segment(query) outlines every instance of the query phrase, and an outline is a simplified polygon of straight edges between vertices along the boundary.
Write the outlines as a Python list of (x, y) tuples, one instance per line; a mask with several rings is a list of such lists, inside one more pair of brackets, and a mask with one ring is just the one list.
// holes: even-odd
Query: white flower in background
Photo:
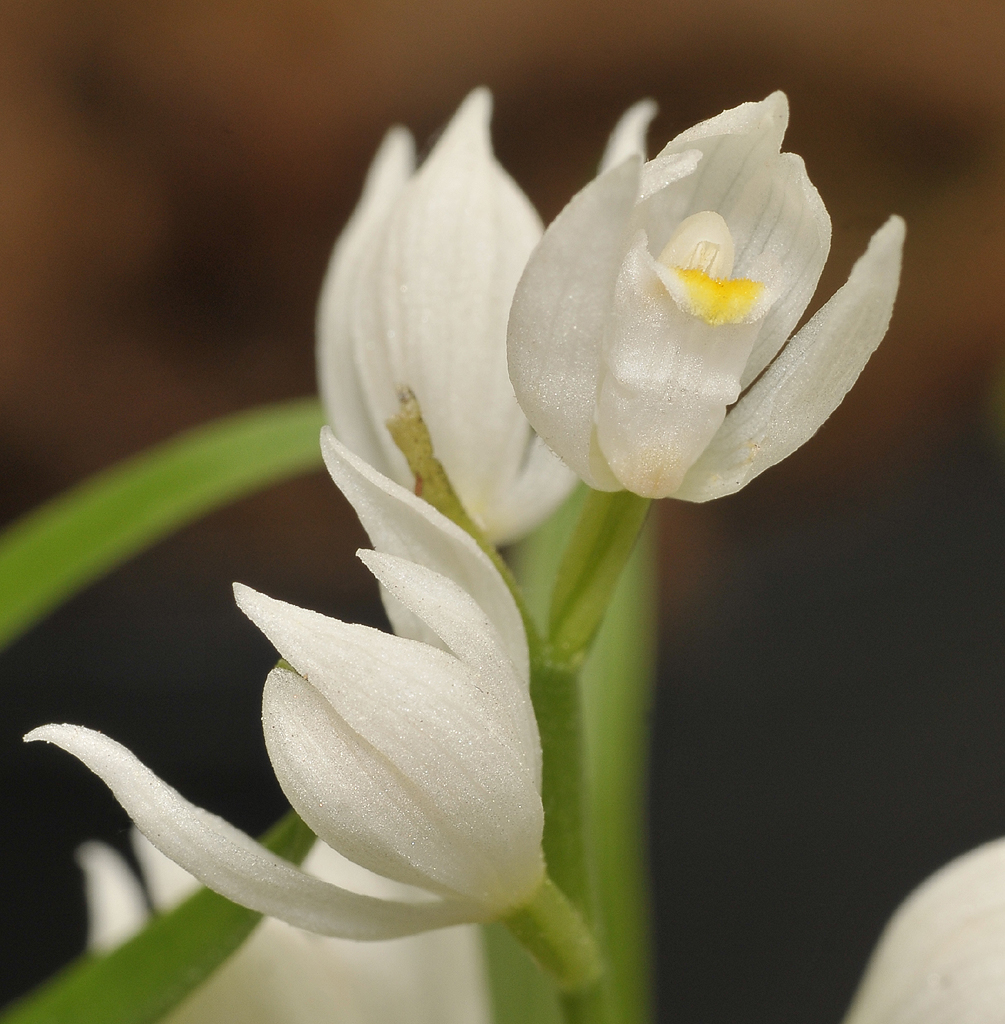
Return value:
[(972, 850), (936, 872), (908, 897), (887, 925), (843, 1024), (999, 1024), (1005, 1017), (1005, 839), (999, 839)]
[(163, 853), (213, 889), (236, 902), (316, 933), (359, 939), (391, 938), (454, 924), (498, 919), (529, 902), (543, 882), (540, 742), (529, 694), (528, 650), (519, 611), (499, 573), (470, 536), (409, 491), (382, 476), (340, 444), (326, 428), (321, 445), (330, 473), (356, 510), (376, 549), (358, 553), (385, 589), (398, 636), (328, 618), (235, 586), (239, 606), (271, 639), (291, 667), (270, 672), (263, 697), (263, 724), (270, 758), (290, 803), (323, 841), (359, 865), (389, 879), (419, 888), (412, 899), (380, 899), (323, 882), (282, 860), (225, 821), (189, 803), (111, 738), (75, 725), (47, 725), (28, 734), (27, 740), (47, 740), (76, 755), (107, 783), (142, 833)]
[[(360, 943), (316, 936), (266, 917), (237, 952), (163, 1020), (165, 1024), (489, 1024), (490, 1016), (480, 936), (473, 926), (463, 926), (380, 943)], [(82, 845), (77, 856), (85, 875), (90, 929), (88, 949), (97, 953), (107, 953), (139, 931), (150, 917), (140, 884), (121, 856), (105, 844), (93, 842)], [(171, 909), (195, 890), (197, 881), (157, 851), (140, 833), (134, 833), (134, 847), (154, 909), (163, 912)], [(328, 882), (389, 899), (401, 895), (402, 887), (364, 871), (319, 842), (305, 859), (304, 870)]]
[(645, 163), (645, 133), (656, 107), (648, 101), (630, 109), (613, 133), (599, 176), (576, 195), (549, 228), (531, 258), (516, 291), (509, 324), (509, 368), (519, 401), (538, 434), (593, 488), (702, 501), (732, 493), (808, 440), (841, 401), (887, 329), (899, 280), (904, 224), (894, 216), (877, 232), (847, 282), (799, 332), (789, 338), (813, 294), (830, 246), (829, 216), (799, 157), (779, 151), (788, 118), (787, 99), (779, 91), (760, 103), (746, 103), (698, 125), (672, 140), (654, 160)]
[(374, 159), (359, 204), (336, 245), (320, 296), (317, 353), (320, 387), (332, 427), (341, 441), (382, 473), (411, 488), (415, 480), (384, 424), (399, 410), (398, 388), (409, 387), (417, 397), (436, 452), (466, 510), (495, 544), (517, 539), (544, 520), (568, 492), (576, 479), (532, 432), (514, 396), (506, 367), (506, 325), (514, 289), (528, 257), (543, 233), (539, 217), (525, 196), (494, 158), (489, 133), (491, 96), (481, 88), (468, 96), (419, 170), (414, 171), (414, 144), (406, 129), (392, 128)]

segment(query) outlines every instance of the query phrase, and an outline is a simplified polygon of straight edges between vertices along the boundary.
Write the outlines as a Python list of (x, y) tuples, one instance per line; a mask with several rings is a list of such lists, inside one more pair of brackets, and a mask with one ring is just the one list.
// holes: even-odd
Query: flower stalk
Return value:
[(563, 993), (580, 993), (593, 988), (602, 976), (603, 968), (601, 957), (589, 927), (564, 893), (551, 879), (546, 877), (542, 885), (529, 903), (503, 919), (505, 925), (531, 953), (542, 967), (552, 975)]

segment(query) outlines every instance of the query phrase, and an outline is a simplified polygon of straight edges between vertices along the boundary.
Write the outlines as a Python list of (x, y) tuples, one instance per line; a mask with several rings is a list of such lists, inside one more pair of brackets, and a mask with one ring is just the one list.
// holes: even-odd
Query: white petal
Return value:
[(775, 91), (762, 101), (742, 103), (700, 123), (681, 133), (668, 145), (679, 151), (710, 139), (716, 139), (727, 136), (750, 136), (768, 133), (770, 143), (778, 152), (787, 127), (789, 114), (787, 97), (783, 91)]
[(579, 479), (536, 434), (532, 434), (520, 473), (505, 493), (500, 493), (494, 508), (494, 517), (499, 535), (496, 542), (502, 545), (518, 540), (549, 517), (569, 494)]
[(353, 893), (315, 879), (273, 854), (222, 819), (188, 802), (135, 758), (125, 747), (100, 733), (74, 725), (48, 725), (26, 734), (25, 741), (48, 741), (77, 756), (106, 783), (140, 830), (163, 852), (211, 888), (240, 904), (316, 933), (359, 939), (394, 938), (471, 919), (471, 904), (443, 902), (416, 904), (379, 900)]
[(373, 551), (360, 550), (357, 554), (391, 594), (430, 627), (458, 659), (473, 670), (479, 678), (479, 689), (496, 701), (496, 714), (514, 730), (514, 741), (529, 754), (534, 773), (534, 784), (539, 792), (541, 784), (541, 749), (536, 719), (529, 695), (529, 675), (522, 675), (507, 655), (498, 632), (482, 610), (465, 591), (444, 576), (409, 561)]
[[(677, 226), (689, 215), (705, 210), (718, 211), (736, 232), (728, 211), (740, 200), (748, 180), (764, 171), (765, 165), (777, 159), (788, 118), (787, 101), (783, 93), (776, 92), (760, 103), (746, 103), (699, 124), (671, 140), (653, 163), (694, 150), (701, 152), (701, 161), (694, 173), (657, 192), (640, 204), (635, 214), (634, 225), (646, 229), (653, 254), (660, 252)], [(742, 250), (742, 240), (736, 248)]]
[(813, 294), (829, 250), (831, 229), (829, 216), (799, 157), (779, 152), (788, 118), (788, 105), (784, 93), (776, 92), (760, 103), (744, 103), (677, 136), (643, 172), (644, 176), (662, 160), (697, 150), (703, 159), (696, 173), (657, 194), (655, 187), (644, 190), (642, 198), (653, 197), (640, 205), (635, 222), (647, 230), (654, 254), (660, 252), (670, 234), (685, 217), (704, 210), (714, 210), (726, 219), (735, 243), (736, 258), (732, 277), (749, 277), (765, 284), (772, 303), (740, 382), (745, 389), (782, 347)]
[(645, 496), (657, 498), (673, 493), (724, 420), (727, 405), (735, 401), (739, 393), (739, 378), (757, 331), (757, 324), (728, 324), (715, 327), (680, 310), (665, 288), (659, 272), (666, 271), (650, 256), (644, 231), (639, 232), (627, 256), (616, 286), (610, 330), (604, 344), (604, 374), (597, 410), (597, 442), (610, 468), (623, 487)]
[(104, 843), (89, 840), (77, 848), (75, 858), (84, 874), (88, 914), (87, 950), (94, 953), (106, 953), (118, 947), (142, 929), (149, 917), (149, 913), (142, 889), (134, 873), (119, 853)]
[(162, 853), (139, 831), (134, 827), (131, 836), (131, 844), (142, 871), (143, 879), (155, 909), (164, 912), (172, 909), (194, 893), (199, 887), (199, 883), (192, 875)]
[(364, 391), (395, 479), (407, 485), (412, 479), (383, 422), (398, 410), (397, 386), (408, 385), (418, 397), (437, 454), (467, 510), (493, 540), (500, 535), (493, 507), (520, 469), (530, 432), (508, 382), (505, 357), (506, 322), (518, 278), (543, 228), (530, 202), (493, 157), (489, 132), (491, 97), (481, 88), (467, 97), (429, 156), (400, 197), (385, 225), (364, 256), (355, 304), (358, 345), (354, 355)]
[[(434, 892), (478, 902), (485, 917), (497, 916), (527, 900), (540, 883), (543, 868), (540, 851), (543, 817), (534, 773), (511, 730), (497, 724), (467, 698), (479, 683), (472, 675), (441, 664), (432, 666), (414, 661), (406, 664), (394, 651), (362, 654), (357, 650), (348, 652), (339, 690), (329, 677), (310, 683), (291, 672), (276, 668), (269, 676), (263, 701), (263, 721), (270, 758), (284, 792), (303, 817), (329, 844), (369, 870)], [(378, 670), (381, 674), (381, 689), (367, 691), (360, 679)]]
[(811, 437), (842, 400), (886, 332), (899, 282), (905, 226), (900, 217), (892, 217), (872, 238), (866, 252), (854, 266), (848, 281), (790, 342), (757, 383), (737, 403), (704, 453), (690, 470), (675, 497), (699, 502), (737, 491), (764, 470), (783, 459)]
[(602, 341), (616, 280), (628, 241), (627, 228), (635, 202), (639, 178), (639, 160), (629, 159), (594, 180), (576, 195), (554, 221), (531, 256), (516, 291), (510, 315), (508, 348), (510, 377), (523, 410), (539, 435), (591, 486), (612, 489), (596, 479), (590, 468), (590, 444), (601, 369)]
[(728, 219), (737, 249), (734, 277), (748, 277), (764, 283), (773, 303), (763, 321), (750, 358), (741, 379), (741, 387), (746, 388), (775, 356), (792, 332), (814, 293), (829, 252), (831, 239), (830, 217), (817, 191), (808, 178), (802, 159), (794, 154), (782, 154), (767, 165), (762, 172), (751, 177), (735, 203), (721, 211)]
[(887, 925), (844, 1024), (999, 1024), (1005, 997), (1005, 840), (996, 840), (966, 854), (935, 873), (906, 900)]
[(632, 156), (638, 156), (644, 161), (646, 157), (646, 138), (649, 126), (659, 110), (657, 104), (651, 99), (644, 99), (634, 104), (622, 115), (609, 138), (598, 173), (602, 175)]
[[(326, 428), (321, 435), (322, 454), (333, 480), (352, 505), (376, 550), (398, 556), (425, 566), (451, 579), (474, 598), (498, 630), (509, 656), (524, 677), (529, 671), (529, 660), (523, 623), (513, 598), (498, 572), (470, 535), (447, 519), (426, 502), (382, 475), (350, 452)], [(396, 634), (438, 644), (437, 636), (412, 613), (392, 599), (384, 602)]]
[(641, 202), (670, 185), (693, 174), (697, 169), (703, 155), (700, 150), (694, 149), (681, 152), (664, 152), (642, 166), (639, 186), (638, 201)]
[(354, 347), (358, 342), (353, 333), (352, 305), (359, 286), (360, 259), (365, 246), (385, 221), (395, 201), (414, 171), (414, 141), (405, 128), (395, 127), (388, 132), (370, 167), (360, 201), (335, 246), (321, 290), (317, 316), (317, 361), (320, 389), (330, 422), (336, 433), (351, 450), (385, 473), (389, 469), (378, 434), (361, 389), (353, 357)]
[(529, 677), (521, 673), (509, 658), (498, 632), (480, 607), (469, 594), (447, 577), (414, 562), (381, 552), (361, 549), (356, 554), (392, 596), (425, 622), (443, 642), (447, 649), (476, 672), (511, 681), (514, 693), (522, 693), (529, 688)]

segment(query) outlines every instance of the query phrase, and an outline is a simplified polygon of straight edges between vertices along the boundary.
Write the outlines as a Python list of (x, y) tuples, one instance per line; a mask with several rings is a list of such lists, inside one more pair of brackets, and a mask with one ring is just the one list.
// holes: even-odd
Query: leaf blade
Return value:
[(0, 534), (0, 650), (61, 603), (133, 555), (213, 509), (275, 482), (320, 468), (319, 434), (325, 418), (317, 399), (304, 399), (245, 411), (183, 433), (99, 473), (19, 519)]

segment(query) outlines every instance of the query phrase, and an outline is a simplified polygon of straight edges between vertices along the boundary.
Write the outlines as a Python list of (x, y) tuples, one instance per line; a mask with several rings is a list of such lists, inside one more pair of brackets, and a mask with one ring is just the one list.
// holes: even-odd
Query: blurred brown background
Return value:
[[(496, 151), (548, 221), (591, 175), (617, 114), (644, 94), (660, 101), (651, 150), (691, 123), (781, 86), (793, 105), (786, 148), (801, 153), (834, 218), (834, 249), (814, 307), (839, 286), (870, 235), (892, 211), (909, 222), (903, 284), (891, 332), (845, 403), (808, 446), (739, 495), (701, 508), (665, 501), (660, 511), (664, 635), (652, 800), (661, 1019), (700, 1022), (838, 1020), (879, 924), (909, 887), (952, 854), (1005, 831), (1003, 522), (1005, 480), (986, 411), (1005, 347), (1001, 313), (1005, 261), (1005, 9), (1000, 3), (638, 0), (369, 1), (183, 0), (165, 2), (5, 0), (0, 16), (0, 520), (5, 522), (91, 472), (194, 423), (260, 402), (313, 392), (313, 305), (331, 245), (355, 201), (369, 158), (388, 124), (399, 120), (427, 141), (474, 84), (494, 89)], [(84, 934), (72, 846), (97, 833), (122, 843), (124, 822), (101, 786), (55, 751), (21, 749), (19, 734), (44, 720), (73, 720), (101, 728), (128, 743), (186, 794), (250, 828), (263, 828), (281, 807), (255, 720), (269, 649), (229, 605), (231, 579), (349, 618), (381, 621), (373, 585), (351, 555), (364, 538), (334, 488), (320, 476), (283, 486), (211, 517), (97, 585), (0, 658), (7, 708), (0, 752), (6, 805), (4, 999), (40, 980), (78, 948)]]

